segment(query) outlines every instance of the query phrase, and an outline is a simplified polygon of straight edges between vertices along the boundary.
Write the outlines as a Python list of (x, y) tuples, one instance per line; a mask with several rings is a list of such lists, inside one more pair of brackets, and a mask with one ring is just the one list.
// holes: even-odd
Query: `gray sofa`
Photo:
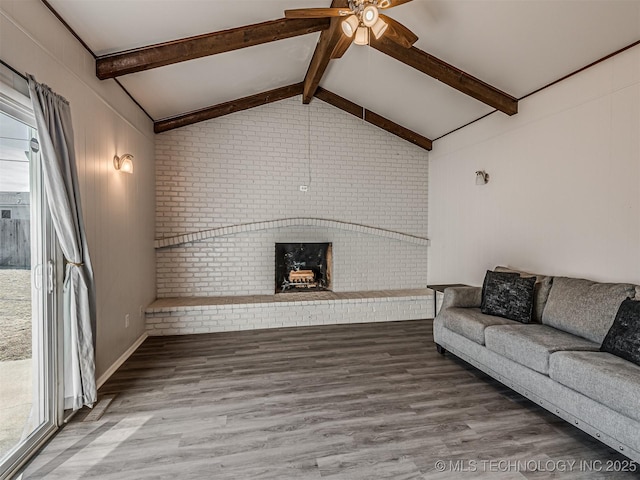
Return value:
[(534, 300), (533, 323), (525, 324), (500, 317), (482, 314), (480, 310), (482, 289), (478, 287), (458, 287), (445, 290), (442, 308), (434, 321), (434, 339), (440, 353), (450, 352), (635, 461), (640, 463), (640, 366), (608, 353), (600, 352), (599, 348), (615, 318), (618, 307), (625, 298), (640, 299), (640, 285), (599, 283), (581, 279), (537, 275)]

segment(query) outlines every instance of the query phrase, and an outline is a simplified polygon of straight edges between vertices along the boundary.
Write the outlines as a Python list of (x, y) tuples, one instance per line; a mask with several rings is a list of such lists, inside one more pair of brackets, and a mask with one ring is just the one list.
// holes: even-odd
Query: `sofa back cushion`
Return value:
[(629, 284), (598, 283), (588, 280), (563, 277), (555, 277), (549, 295), (542, 317), (542, 323), (567, 332), (571, 333), (601, 344), (614, 321), (616, 314), (621, 303), (628, 297), (633, 298), (636, 286)]
[(508, 267), (498, 266), (495, 268), (495, 272), (517, 273), (522, 277), (536, 277), (536, 281), (534, 293), (534, 302), (532, 320), (537, 323), (541, 323), (544, 309), (548, 298), (552, 283), (553, 277), (549, 276), (535, 274), (514, 269)]

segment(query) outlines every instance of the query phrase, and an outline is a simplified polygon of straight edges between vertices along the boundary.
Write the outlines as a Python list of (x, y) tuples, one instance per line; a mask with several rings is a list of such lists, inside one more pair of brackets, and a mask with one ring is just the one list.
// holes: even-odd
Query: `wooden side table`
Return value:
[(434, 290), (434, 319), (437, 314), (437, 292), (444, 293), (445, 288), (456, 287), (465, 287), (470, 286), (465, 284), (436, 284), (432, 285), (427, 285), (427, 288)]

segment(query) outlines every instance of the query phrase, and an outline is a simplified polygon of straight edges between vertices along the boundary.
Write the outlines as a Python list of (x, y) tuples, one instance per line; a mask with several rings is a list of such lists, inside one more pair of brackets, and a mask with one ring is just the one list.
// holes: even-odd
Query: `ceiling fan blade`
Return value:
[(412, 31), (397, 21), (381, 13), (380, 16), (388, 25), (388, 27), (384, 34), (384, 36), (406, 48), (409, 48), (419, 39)]
[(345, 17), (354, 13), (348, 8), (305, 8), (303, 9), (295, 9), (285, 10), (285, 18), (314, 18), (337, 17)]
[(391, 8), (397, 6), (398, 6), (409, 2), (413, 0), (381, 0), (378, 5), (378, 8), (383, 9)]

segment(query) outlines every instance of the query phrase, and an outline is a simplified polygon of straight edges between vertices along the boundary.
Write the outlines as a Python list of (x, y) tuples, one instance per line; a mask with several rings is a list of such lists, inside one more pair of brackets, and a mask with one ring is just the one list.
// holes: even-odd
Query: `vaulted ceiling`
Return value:
[[(409, 28), (420, 37), (410, 50), (387, 40), (372, 41), (370, 46), (350, 45), (342, 57), (334, 59), (346, 48), (336, 19), (283, 20), (285, 9), (331, 6), (330, 0), (47, 0), (49, 4), (97, 57), (97, 71), (100, 78), (116, 78), (154, 120), (157, 132), (226, 113), (302, 93), (306, 102), (314, 95), (428, 149), (432, 140), (498, 109), (500, 115), (511, 115), (517, 112), (518, 100), (604, 57), (640, 41), (640, 0), (416, 0), (384, 12)], [(200, 35), (189, 44), (177, 40)], [(333, 6), (346, 5), (346, 0), (334, 0)], [(144, 48), (163, 43), (162, 48)]]

